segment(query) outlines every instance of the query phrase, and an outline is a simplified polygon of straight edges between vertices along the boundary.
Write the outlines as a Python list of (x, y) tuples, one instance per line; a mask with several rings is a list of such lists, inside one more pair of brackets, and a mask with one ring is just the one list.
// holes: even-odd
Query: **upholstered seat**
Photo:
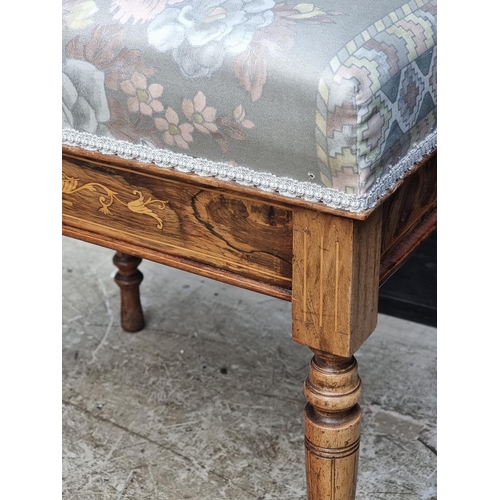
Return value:
[(63, 143), (222, 179), (355, 212), (371, 208), (418, 161), (436, 145), (436, 0), (344, 1), (316, 0), (312, 3), (282, 2), (271, 0), (161, 0), (154, 2), (147, 0), (65, 0), (63, 4)]

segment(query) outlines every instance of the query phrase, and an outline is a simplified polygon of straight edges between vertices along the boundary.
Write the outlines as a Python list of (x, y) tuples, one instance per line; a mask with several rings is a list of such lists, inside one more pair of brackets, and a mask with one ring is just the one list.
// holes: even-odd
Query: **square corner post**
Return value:
[(361, 382), (357, 374), (357, 363), (353, 355), (373, 331), (377, 324), (382, 214), (380, 208), (370, 214), (366, 220), (356, 220), (305, 209), (295, 209), (293, 215), (292, 339), (311, 348), (314, 354), (304, 386), (304, 392), (308, 402), (305, 411), (305, 439), (308, 500), (353, 500), (355, 496), (360, 434), (361, 411), (357, 402), (361, 393)]

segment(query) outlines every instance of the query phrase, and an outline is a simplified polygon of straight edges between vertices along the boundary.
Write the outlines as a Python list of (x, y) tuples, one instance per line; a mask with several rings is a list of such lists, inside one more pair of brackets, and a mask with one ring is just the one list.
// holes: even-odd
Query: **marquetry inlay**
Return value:
[[(80, 180), (62, 173), (62, 192), (67, 195), (71, 195), (84, 190), (95, 192), (99, 195), (98, 202), (101, 205), (98, 211), (106, 215), (114, 215), (109, 208), (116, 202), (126, 207), (132, 212), (153, 217), (157, 222), (156, 229), (163, 230), (163, 220), (152, 210), (164, 210), (168, 202), (162, 200), (154, 199), (150, 196), (146, 200), (140, 190), (132, 190), (132, 195), (138, 197), (128, 202), (122, 201), (116, 192), (112, 190), (100, 183), (95, 182), (91, 182), (80, 185)], [(64, 199), (63, 203), (73, 206), (73, 202)], [(153, 209), (149, 208), (150, 205)]]
[[(292, 263), (292, 212), (285, 207), (266, 203), (208, 187), (204, 188), (169, 177), (170, 172), (153, 172), (149, 169), (135, 169), (133, 165), (112, 165), (105, 162), (83, 161), (70, 157), (63, 157), (63, 221), (65, 225), (97, 235), (103, 234), (114, 244), (122, 241), (128, 248), (116, 245), (112, 248), (137, 256), (145, 247), (153, 260), (164, 261), (163, 256), (168, 255), (168, 265), (194, 266), (202, 272), (232, 277), (232, 273), (258, 281), (258, 289), (262, 289), (261, 283), (279, 288), (280, 296), (291, 288)], [(134, 250), (130, 245), (141, 247)]]

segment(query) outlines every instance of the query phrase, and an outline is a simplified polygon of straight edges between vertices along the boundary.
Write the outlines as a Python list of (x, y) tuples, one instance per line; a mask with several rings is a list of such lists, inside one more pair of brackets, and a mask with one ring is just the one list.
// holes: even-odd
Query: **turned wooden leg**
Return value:
[(355, 496), (360, 434), (361, 411), (357, 402), (361, 393), (361, 382), (357, 374), (357, 363), (354, 357), (344, 358), (314, 350), (315, 354), (311, 361), (309, 374), (304, 385), (304, 392), (308, 402), (305, 411), (305, 439), (308, 500), (354, 500)]
[(292, 313), (292, 336), (295, 341), (312, 349), (314, 353), (304, 391), (308, 404), (305, 411), (305, 435), (308, 500), (355, 500), (361, 412), (357, 403), (361, 393), (361, 383), (357, 373), (357, 364), (353, 355), (376, 328), (380, 266), (382, 212), (379, 208), (364, 220), (351, 220), (328, 214), (313, 213), (307, 209), (293, 211)]
[(121, 252), (117, 252), (113, 258), (113, 262), (119, 269), (114, 278), (120, 288), (121, 294), (121, 325), (124, 330), (130, 332), (136, 332), (140, 330), (144, 327), (144, 318), (140, 298), (139, 286), (143, 279), (143, 274), (138, 270), (138, 266), (143, 259), (136, 257)]

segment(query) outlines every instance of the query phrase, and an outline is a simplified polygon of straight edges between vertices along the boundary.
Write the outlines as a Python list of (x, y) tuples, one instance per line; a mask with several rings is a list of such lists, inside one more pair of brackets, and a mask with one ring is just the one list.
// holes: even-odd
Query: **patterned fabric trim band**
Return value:
[(426, 139), (417, 145), (393, 167), (374, 183), (369, 193), (363, 195), (349, 194), (334, 189), (271, 174), (258, 172), (245, 167), (231, 165), (163, 150), (156, 149), (123, 141), (95, 136), (95, 135), (70, 129), (62, 129), (62, 140), (64, 144), (119, 157), (126, 159), (132, 159), (145, 163), (151, 163), (163, 168), (173, 168), (178, 171), (193, 173), (202, 176), (212, 176), (224, 181), (234, 181), (241, 185), (250, 186), (269, 192), (277, 192), (285, 197), (300, 198), (311, 202), (322, 203), (330, 207), (356, 213), (375, 207), (379, 201), (396, 183), (400, 179), (437, 146), (437, 131), (432, 132)]

